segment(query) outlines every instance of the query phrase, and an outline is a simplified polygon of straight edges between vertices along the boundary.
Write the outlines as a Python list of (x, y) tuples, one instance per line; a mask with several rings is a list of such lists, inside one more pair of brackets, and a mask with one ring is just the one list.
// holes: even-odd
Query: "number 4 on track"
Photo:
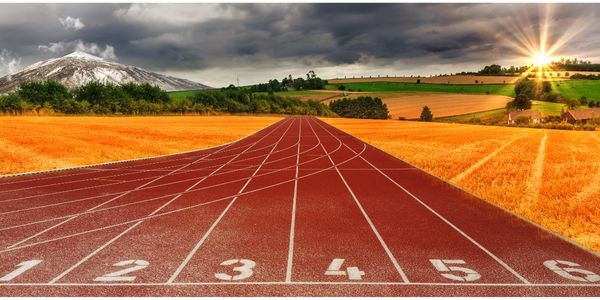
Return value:
[(341, 269), (345, 259), (338, 258), (334, 258), (330, 264), (328, 268), (325, 273), (325, 275), (334, 276), (345, 276), (347, 275), (350, 280), (362, 280), (362, 276), (364, 276), (365, 272), (361, 270), (357, 267), (348, 267), (345, 271)]

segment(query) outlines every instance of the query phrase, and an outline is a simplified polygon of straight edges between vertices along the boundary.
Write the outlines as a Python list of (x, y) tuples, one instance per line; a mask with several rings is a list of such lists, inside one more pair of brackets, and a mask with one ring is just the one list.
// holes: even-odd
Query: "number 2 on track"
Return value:
[(121, 267), (130, 265), (134, 265), (132, 267), (126, 268), (119, 271), (114, 272), (106, 274), (100, 277), (98, 277), (93, 281), (134, 281), (137, 276), (122, 276), (129, 273), (147, 268), (149, 266), (149, 262), (144, 260), (125, 260), (127, 261), (122, 261), (115, 264), (113, 266)]
[(364, 276), (365, 272), (361, 270), (357, 267), (348, 267), (345, 271), (341, 269), (345, 259), (338, 258), (334, 258), (330, 264), (328, 268), (325, 273), (325, 275), (334, 276), (348, 276), (350, 280), (362, 280), (362, 276)]
[(42, 260), (28, 260), (30, 261), (25, 261), (20, 263), (17, 265), (17, 269), (4, 276), (0, 278), (0, 282), (5, 282), (13, 280), (13, 279), (22, 274), (28, 270), (34, 267), (42, 262)]

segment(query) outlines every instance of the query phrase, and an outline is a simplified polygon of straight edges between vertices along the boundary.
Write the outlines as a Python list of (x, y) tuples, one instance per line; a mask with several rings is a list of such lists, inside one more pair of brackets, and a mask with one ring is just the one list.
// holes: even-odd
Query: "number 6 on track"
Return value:
[(215, 277), (219, 279), (228, 281), (237, 280), (241, 280), (249, 278), (253, 275), (253, 268), (257, 265), (254, 261), (247, 259), (232, 259), (221, 263), (222, 266), (228, 266), (236, 264), (243, 264), (240, 266), (234, 267), (233, 270), (239, 273), (235, 275), (231, 275), (224, 273), (215, 273)]
[[(600, 281), (600, 276), (591, 271), (574, 267), (580, 267), (580, 265), (576, 263), (568, 261), (556, 260), (548, 260), (543, 263), (546, 267), (562, 277), (572, 280), (584, 282), (595, 282)], [(576, 276), (577, 273), (584, 276)], [(558, 266), (562, 264), (564, 266)]]
[[(481, 275), (477, 272), (471, 269), (463, 267), (453, 266), (447, 266), (454, 264), (465, 264), (465, 260), (450, 260), (434, 259), (429, 260), (437, 270), (441, 272), (446, 272), (439, 274), (444, 277), (452, 280), (461, 281), (474, 281), (480, 279)], [(464, 276), (458, 276), (454, 274), (446, 273), (450, 271), (461, 272), (465, 274)]]

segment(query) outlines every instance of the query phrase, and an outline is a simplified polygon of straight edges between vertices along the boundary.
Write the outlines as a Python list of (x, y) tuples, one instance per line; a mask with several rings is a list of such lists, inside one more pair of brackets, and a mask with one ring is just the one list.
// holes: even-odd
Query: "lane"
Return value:
[[(366, 281), (402, 281), (401, 277), (388, 257), (350, 194), (338, 176), (327, 154), (342, 151), (341, 144), (329, 137), (316, 135), (309, 121), (308, 129), (313, 135), (312, 139), (317, 141), (322, 146), (300, 157), (301, 162), (315, 156), (320, 157), (309, 164), (300, 165), (299, 176), (307, 175), (313, 169), (331, 169), (299, 180), (296, 210), (296, 220), (294, 238), (293, 267), (291, 281), (351, 281), (355, 280)], [(347, 150), (342, 155), (351, 160), (353, 156)]]
[[(117, 239), (111, 242), (65, 271), (62, 275), (55, 278), (51, 282), (103, 282), (96, 279), (103, 274), (108, 273), (112, 270), (106, 267), (121, 261), (136, 260), (142, 260), (148, 262), (148, 267), (135, 272), (135, 280), (145, 282), (166, 282), (171, 274), (185, 257), (185, 255), (194, 245), (197, 235), (207, 231), (227, 205), (226, 200), (218, 203), (213, 204), (179, 214), (133, 224), (131, 229)], [(178, 198), (157, 210), (156, 213), (205, 202), (233, 194), (239, 190), (243, 182), (237, 181), (230, 184), (189, 194)], [(211, 185), (212, 181), (227, 182), (235, 179), (249, 177), (254, 170), (250, 169), (242, 172), (230, 173), (225, 176), (219, 176), (219, 169), (214, 169), (214, 175), (201, 182), (198, 186)], [(290, 120), (287, 124), (263, 140), (262, 143), (271, 145), (271, 149), (266, 149), (262, 157), (254, 160), (255, 168), (259, 165), (261, 160), (273, 149), (277, 146), (276, 138), (283, 137), (293, 124)], [(246, 153), (242, 151), (239, 156), (231, 159), (221, 167), (232, 164), (239, 159), (243, 159)]]
[[(42, 244), (0, 254), (0, 270), (9, 270), (21, 262), (33, 259), (43, 260), (43, 263), (36, 267), (36, 272), (24, 274), (10, 282), (48, 282), (65, 270), (82, 259), (131, 226), (132, 223), (103, 230), (55, 242)], [(71, 232), (82, 232), (84, 228), (102, 228), (101, 224), (118, 224), (120, 220), (134, 219), (139, 216), (147, 215), (165, 203), (169, 199), (165, 199), (161, 202), (137, 207), (137, 210), (124, 210), (118, 213), (112, 212), (105, 214), (89, 216), (82, 222), (78, 219), (58, 228), (61, 229), (47, 233), (36, 239), (50, 239), (54, 236), (64, 236)], [(287, 121), (268, 128), (264, 131), (273, 132), (286, 125)], [(262, 134), (253, 138), (268, 140), (270, 134)]]
[[(270, 156), (265, 160), (265, 164), (270, 163), (268, 168), (279, 171), (266, 171), (261, 167), (247, 186), (247, 190), (259, 189), (271, 185), (276, 182), (288, 181), (287, 183), (255, 193), (241, 196), (231, 205), (210, 234), (204, 240), (199, 248), (184, 265), (180, 272), (169, 281), (170, 283), (193, 282), (252, 281), (284, 281), (286, 273), (286, 263), (289, 248), (288, 240), (295, 181), (295, 173), (301, 142), (306, 147), (312, 146), (304, 142), (301, 135), (305, 121), (298, 119), (296, 125), (283, 137), (278, 146), (296, 145), (296, 147)], [(238, 267), (246, 268), (245, 273), (236, 277), (236, 272), (232, 269)], [(269, 176), (261, 176), (269, 172)]]

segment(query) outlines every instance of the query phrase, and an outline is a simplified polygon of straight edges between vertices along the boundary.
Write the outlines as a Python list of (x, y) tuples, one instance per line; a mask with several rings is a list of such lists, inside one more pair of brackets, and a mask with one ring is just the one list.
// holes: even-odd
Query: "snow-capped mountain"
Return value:
[(59, 82), (69, 88), (73, 88), (92, 81), (98, 81), (106, 83), (113, 83), (118, 84), (132, 82), (154, 84), (167, 91), (187, 90), (191, 90), (208, 88), (208, 86), (188, 80), (160, 74), (142, 69), (134, 66), (129, 66), (108, 61), (90, 54), (83, 52), (75, 52), (62, 57), (39, 62), (29, 66), (22, 71), (12, 74), (0, 78), (0, 94), (10, 92), (16, 90), (23, 81), (39, 81), (51, 79)]

